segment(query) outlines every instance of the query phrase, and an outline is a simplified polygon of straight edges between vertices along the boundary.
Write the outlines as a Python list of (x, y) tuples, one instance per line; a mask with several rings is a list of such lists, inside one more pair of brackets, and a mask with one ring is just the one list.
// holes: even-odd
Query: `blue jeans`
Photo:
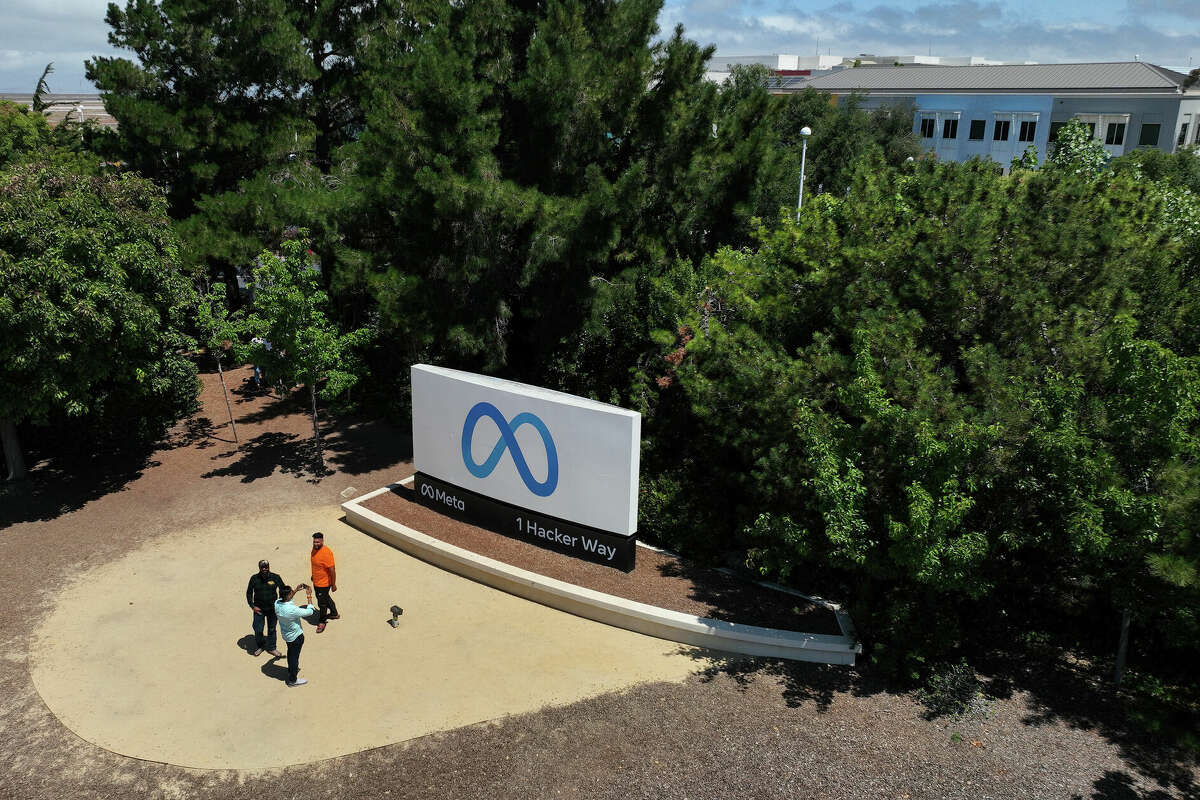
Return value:
[[(272, 651), (276, 650), (276, 634), (277, 618), (273, 610), (262, 614), (255, 612), (253, 616), (253, 627), (257, 648)], [(264, 622), (266, 626), (266, 635), (264, 638)]]

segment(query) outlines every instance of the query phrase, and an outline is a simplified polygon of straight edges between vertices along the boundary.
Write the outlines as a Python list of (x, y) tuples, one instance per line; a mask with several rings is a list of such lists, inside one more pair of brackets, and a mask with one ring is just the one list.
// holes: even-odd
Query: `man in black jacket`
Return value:
[[(276, 658), (283, 656), (276, 648), (276, 634), (277, 620), (274, 604), (284, 583), (279, 575), (270, 571), (270, 566), (267, 560), (260, 560), (258, 572), (251, 576), (246, 591), (246, 601), (253, 610), (253, 626), (256, 642), (256, 649), (252, 655), (258, 656), (267, 650)], [(264, 638), (264, 622), (266, 626), (266, 635)]]

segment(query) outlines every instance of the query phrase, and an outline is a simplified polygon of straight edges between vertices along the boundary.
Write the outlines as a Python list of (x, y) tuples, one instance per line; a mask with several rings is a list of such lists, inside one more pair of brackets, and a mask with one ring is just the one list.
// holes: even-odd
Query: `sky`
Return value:
[[(847, 56), (870, 52), (883, 55), (924, 54), (1049, 62), (1141, 60), (1183, 70), (1200, 65), (1200, 0), (1014, 0), (1008, 3), (973, 0), (911, 0), (907, 2), (840, 0), (665, 0), (659, 23), (666, 34), (682, 23), (690, 39), (717, 46), (719, 55), (812, 54), (819, 52)], [(49, 87), (56, 92), (94, 91), (84, 78), (83, 60), (96, 55), (124, 55), (107, 44), (108, 27), (103, 20), (108, 0), (0, 0), (0, 91), (30, 92), (48, 61), (56, 63)]]

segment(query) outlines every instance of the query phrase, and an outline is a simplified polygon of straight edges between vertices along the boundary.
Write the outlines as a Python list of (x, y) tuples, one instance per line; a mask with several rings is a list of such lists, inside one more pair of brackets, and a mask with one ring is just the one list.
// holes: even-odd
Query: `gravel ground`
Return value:
[[(60, 587), (79, 570), (103, 563), (182, 526), (234, 518), (246, 507), (265, 510), (328, 504), (398, 480), (411, 472), (406, 437), (381, 425), (342, 420), (328, 428), (328, 472), (315, 475), (304, 439), (311, 428), (301, 406), (247, 393), (234, 393), (243, 449), (233, 447), (215, 375), (205, 375), (204, 412), (176, 429), (168, 445), (143, 459), (123, 462), (85, 458), (37, 464), (32, 481), (0, 494), (0, 580), (9, 590), (0, 635), (0, 798), (351, 798), (576, 797), (599, 798), (1103, 798), (1127, 800), (1200, 797), (1200, 773), (1135, 740), (1105, 717), (1104, 700), (1094, 692), (1048, 695), (1017, 683), (982, 714), (960, 721), (928, 720), (910, 696), (889, 692), (860, 670), (745, 658), (702, 667), (684, 683), (660, 683), (307, 765), (262, 773), (192, 770), (121, 757), (78, 739), (47, 710), (30, 683), (27, 654), (30, 634), (44, 619)], [(247, 708), (247, 735), (269, 735), (286, 723), (269, 708)], [(179, 624), (180, 611), (168, 609), (163, 624)], [(295, 730), (284, 735), (321, 735), (320, 731)]]

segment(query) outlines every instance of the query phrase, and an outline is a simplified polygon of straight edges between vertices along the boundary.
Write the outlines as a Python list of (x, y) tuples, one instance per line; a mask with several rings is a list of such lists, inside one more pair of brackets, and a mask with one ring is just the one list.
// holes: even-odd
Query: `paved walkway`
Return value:
[[(277, 768), (347, 754), (483, 721), (567, 703), (649, 681), (681, 680), (702, 666), (685, 647), (570, 616), (433, 568), (345, 525), (336, 506), (243, 518), (176, 532), (77, 576), (61, 593), (33, 639), (29, 667), (38, 692), (56, 716), (81, 738), (123, 755), (189, 767), (235, 769)], [(284, 686), (285, 662), (248, 654), (251, 613), (240, 598), (259, 558), (266, 557), (288, 583), (307, 581), (310, 534), (320, 528), (337, 558), (340, 586), (335, 598), (343, 617), (318, 635), (308, 626), (300, 667), (309, 684), (297, 689)], [(405, 609), (398, 629), (387, 624), (394, 603)]]

